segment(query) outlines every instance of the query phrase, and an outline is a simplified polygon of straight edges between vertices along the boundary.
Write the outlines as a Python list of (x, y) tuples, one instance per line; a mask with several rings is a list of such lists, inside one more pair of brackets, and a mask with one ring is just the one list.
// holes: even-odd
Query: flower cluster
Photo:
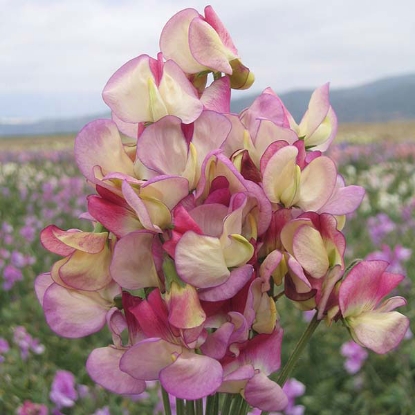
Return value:
[(144, 392), (147, 381), (158, 380), (166, 392), (180, 399), (196, 400), (218, 392), (242, 395), (249, 405), (264, 411), (282, 411), (289, 403), (284, 390), (268, 376), (279, 369), (283, 333), (275, 303), (283, 294), (302, 310), (316, 310), (315, 320), (344, 321), (356, 343), (383, 354), (398, 345), (408, 327), (408, 319), (393, 309), (406, 303), (400, 296), (381, 302), (399, 283), (403, 276), (386, 272), (386, 261), (362, 261), (345, 273), (344, 255), (346, 244), (342, 231), (346, 216), (356, 210), (365, 192), (360, 186), (346, 186), (333, 160), (325, 154), (336, 134), (337, 120), (329, 101), (329, 84), (317, 88), (299, 125), (278, 97), (269, 87), (250, 106), (239, 114), (230, 113), (231, 89), (247, 89), (255, 79), (242, 61), (232, 39), (210, 5), (203, 16), (193, 9), (185, 9), (171, 18), (162, 31), (157, 58), (141, 55), (124, 64), (109, 80), (102, 95), (112, 112), (112, 120), (99, 119), (86, 125), (76, 138), (75, 153), (78, 168), (97, 192), (87, 198), (88, 212), (81, 216), (94, 225), (90, 232), (73, 229), (65, 231), (51, 224), (40, 233), (44, 248), (62, 257), (49, 271), (36, 279), (36, 291), (49, 325), (57, 334), (71, 339), (86, 336), (109, 326), (114, 344), (91, 351), (86, 367), (92, 379), (114, 393), (135, 395)]

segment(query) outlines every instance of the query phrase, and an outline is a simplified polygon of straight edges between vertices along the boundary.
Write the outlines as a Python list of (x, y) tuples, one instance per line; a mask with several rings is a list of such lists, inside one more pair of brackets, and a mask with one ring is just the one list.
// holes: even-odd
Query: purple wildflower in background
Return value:
[(372, 241), (374, 245), (378, 245), (382, 241), (385, 236), (391, 232), (396, 229), (396, 224), (391, 220), (387, 214), (383, 213), (379, 213), (379, 214), (368, 219), (368, 224), (369, 234)]
[(17, 415), (48, 415), (48, 409), (45, 405), (31, 402), (31, 401), (26, 400), (17, 410)]
[(362, 347), (357, 344), (353, 341), (348, 341), (341, 346), (341, 354), (347, 359), (344, 363), (344, 367), (349, 374), (356, 374), (361, 368), (364, 362), (368, 356), (368, 352)]
[(0, 362), (1, 364), (4, 360), (3, 354), (8, 352), (10, 348), (9, 349), (9, 344), (6, 339), (2, 338), (0, 338)]
[(24, 326), (16, 326), (14, 330), (13, 340), (19, 347), (22, 360), (26, 360), (29, 354), (29, 350), (36, 354), (42, 354), (45, 348), (44, 347), (37, 338), (33, 338), (26, 330)]
[(19, 251), (13, 250), (11, 256), (11, 264), (16, 267), (18, 268), (22, 268), (26, 266), (27, 264), (25, 255)]
[(17, 281), (22, 281), (23, 277), (21, 270), (10, 264), (8, 264), (4, 269), (3, 273), (3, 277), (4, 281), (2, 286), (5, 291), (9, 291), (14, 285)]
[(51, 391), (49, 396), (52, 402), (56, 405), (57, 409), (60, 409), (66, 407), (72, 407), (78, 398), (78, 394), (75, 388), (75, 377), (71, 372), (63, 370), (58, 370), (55, 375), (51, 388)]
[(25, 224), (20, 230), (19, 232), (22, 237), (28, 242), (30, 243), (31, 241), (32, 243), (35, 238), (36, 234), (36, 229), (32, 226), (28, 224)]

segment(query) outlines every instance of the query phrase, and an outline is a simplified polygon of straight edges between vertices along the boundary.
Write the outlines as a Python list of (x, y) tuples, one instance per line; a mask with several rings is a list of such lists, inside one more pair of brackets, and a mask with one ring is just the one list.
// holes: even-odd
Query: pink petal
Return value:
[(216, 31), (205, 21), (201, 18), (196, 17), (191, 22), (189, 28), (189, 45), (191, 53), (195, 60), (200, 64), (210, 69), (232, 75), (232, 68), (228, 62), (239, 57), (224, 46)]
[(353, 186), (336, 187), (332, 195), (322, 208), (319, 209), (319, 213), (329, 213), (333, 215), (343, 215), (351, 213), (355, 211), (359, 206), (362, 201), (365, 194), (365, 189), (360, 186)]
[[(208, 236), (220, 237), (223, 231), (223, 222), (228, 213), (228, 209), (225, 205), (214, 203), (201, 205), (193, 209), (189, 213), (190, 217), (192, 218), (202, 231), (202, 233)], [(194, 230), (198, 233), (195, 229), (188, 228), (184, 230)]]
[(271, 412), (283, 410), (288, 404), (288, 399), (284, 392), (277, 383), (272, 381), (262, 373), (257, 373), (249, 380), (245, 388), (244, 393), (246, 401), (252, 406), (261, 410)]
[(106, 301), (96, 292), (84, 292), (67, 289), (55, 283), (54, 282), (45, 292), (43, 299), (43, 307), (47, 322), (53, 331), (62, 337), (71, 338), (80, 338), (99, 331), (106, 324), (106, 313), (111, 308), (111, 304)]
[(187, 73), (191, 74), (200, 72), (208, 68), (196, 61), (190, 52), (189, 41), (189, 27), (192, 20), (199, 17), (200, 15), (195, 9), (187, 8), (177, 13), (167, 22), (162, 31), (160, 39), (160, 49), (166, 59), (172, 59)]
[(199, 235), (192, 231), (188, 231), (181, 238), (176, 247), (175, 257), (177, 272), (184, 281), (198, 288), (207, 288), (217, 286), (222, 284), (229, 278), (230, 274), (225, 262), (222, 251), (222, 247), (218, 238), (201, 235)]
[(215, 81), (208, 87), (204, 91), (201, 97), (201, 102), (203, 103), (205, 110), (211, 110), (221, 114), (230, 113), (230, 103), (231, 95), (230, 82), (228, 77), (222, 77)]
[(167, 392), (178, 398), (193, 400), (202, 398), (215, 392), (221, 386), (223, 373), (222, 367), (218, 361), (207, 356), (203, 356), (187, 350), (184, 350), (171, 365), (164, 368), (160, 373), (160, 382)]
[(251, 137), (256, 137), (261, 120), (266, 119), (271, 121), (279, 126), (288, 128), (290, 127), (285, 112), (285, 108), (280, 98), (272, 92), (266, 90), (258, 97), (254, 101), (249, 108), (243, 111), (240, 116), (242, 122), (250, 132)]
[(201, 350), (204, 355), (211, 357), (217, 360), (219, 360), (224, 357), (228, 347), (229, 340), (235, 328), (234, 324), (229, 322), (225, 322), (215, 331), (209, 334), (205, 342), (201, 346)]
[(231, 124), (227, 118), (223, 115), (213, 111), (209, 111), (205, 110), (195, 122), (194, 125), (194, 132), (192, 140), (193, 145), (195, 146), (197, 151), (198, 165), (199, 169), (200, 169), (204, 160), (210, 151), (220, 148), (231, 130)]
[(307, 112), (300, 124), (301, 125), (306, 119), (307, 123), (307, 135), (311, 135), (318, 127), (322, 123), (324, 119), (327, 115), (330, 106), (329, 95), (329, 83), (327, 83), (322, 86), (316, 89), (311, 96)]
[(403, 280), (404, 275), (394, 274), (384, 272), (388, 265), (385, 261), (374, 261), (362, 261), (353, 267), (340, 286), (339, 295), (339, 303), (342, 314), (344, 318), (358, 315), (364, 311), (373, 310), (383, 297), (389, 293)]
[(180, 175), (185, 169), (188, 156), (188, 147), (185, 138), (181, 129), (181, 120), (173, 116), (167, 116), (149, 126), (145, 129), (137, 143), (137, 155), (145, 166), (155, 171), (160, 174), (173, 175)]
[(113, 279), (124, 288), (131, 290), (150, 287), (159, 287), (159, 281), (156, 270), (152, 253), (152, 248), (155, 234), (148, 231), (138, 231), (127, 234), (116, 243), (110, 269), (111, 274)]
[(135, 191), (131, 185), (125, 180), (122, 184), (122, 189), (124, 197), (126, 201), (129, 205), (135, 212), (140, 222), (144, 228), (157, 232), (160, 232), (160, 228), (154, 225), (152, 221), (146, 206), (142, 199), (140, 197)]
[(244, 357), (240, 356), (244, 361), (249, 362), (257, 369), (260, 369), (264, 374), (269, 375), (280, 368), (281, 360), (281, 347), (283, 335), (283, 330), (278, 327), (270, 334), (260, 334), (256, 336), (248, 342), (246, 348), (243, 352)]
[(212, 302), (225, 300), (234, 297), (245, 285), (250, 279), (252, 275), (253, 271), (252, 265), (245, 265), (231, 271), (228, 280), (224, 283), (220, 285), (214, 287), (202, 289), (198, 291), (200, 299), (204, 301), (208, 301)]
[(35, 280), (35, 290), (37, 298), (42, 307), (43, 307), (43, 301), (44, 295), (46, 291), (54, 282), (52, 278), (51, 277), (50, 273), (43, 273), (38, 276)]
[(364, 313), (354, 319), (350, 326), (352, 337), (357, 343), (374, 351), (380, 354), (386, 353), (397, 347), (405, 335), (409, 326), (409, 319), (405, 316), (395, 311), (383, 313), (377, 311)]
[(79, 250), (72, 254), (69, 258), (59, 269), (59, 275), (62, 281), (70, 287), (75, 289), (89, 291), (94, 291), (102, 289), (111, 282), (111, 276), (109, 272), (109, 268), (111, 261), (111, 253), (107, 246), (99, 254), (91, 254), (80, 251)]
[(300, 198), (297, 205), (305, 211), (316, 211), (322, 207), (331, 197), (335, 189), (337, 177), (337, 170), (335, 164), (329, 157), (322, 156), (315, 159), (305, 167), (301, 174), (300, 185)]
[(296, 230), (293, 240), (293, 252), (296, 259), (307, 272), (314, 278), (320, 278), (325, 275), (329, 267), (329, 260), (326, 248), (321, 234), (311, 226), (303, 225)]
[(168, 60), (164, 65), (162, 78), (159, 87), (160, 94), (163, 98), (168, 114), (176, 116), (181, 119), (184, 124), (189, 124), (195, 121), (200, 115), (203, 109), (203, 105), (199, 98), (196, 90), (187, 78), (186, 75), (174, 60)]
[(116, 124), (119, 131), (126, 136), (129, 137), (136, 139), (138, 138), (144, 127), (142, 123), (132, 123), (126, 122), (122, 120), (114, 113), (111, 114), (112, 119), (115, 123)]
[(126, 351), (120, 361), (120, 369), (136, 379), (149, 380), (158, 380), (160, 371), (167, 366), (171, 365), (177, 355), (181, 353), (182, 347), (176, 344), (173, 344), (161, 339), (155, 338), (149, 338), (141, 341)]
[(75, 156), (77, 164), (83, 175), (92, 182), (96, 183), (95, 175), (93, 171), (94, 166), (100, 166), (104, 175), (111, 172), (121, 172), (134, 177), (133, 163), (124, 150), (116, 124), (110, 120), (95, 120), (86, 125), (77, 136), (75, 142)]
[(147, 55), (141, 55), (126, 63), (114, 73), (107, 83), (103, 91), (103, 100), (122, 121), (132, 123), (136, 123), (150, 121), (154, 121), (152, 116), (148, 87), (149, 80), (154, 80), (154, 76), (151, 70), (150, 62), (155, 60)]
[(115, 204), (108, 200), (95, 195), (90, 195), (88, 198), (88, 210), (95, 220), (101, 223), (105, 228), (114, 233), (116, 237), (121, 238), (131, 232), (143, 228), (143, 227), (133, 210), (129, 208), (127, 203), (122, 199), (122, 205)]
[(233, 42), (229, 33), (215, 12), (212, 6), (206, 6), (204, 10), (206, 22), (210, 24), (215, 30), (218, 34), (223, 44), (236, 55), (238, 55), (238, 52)]
[(93, 381), (113, 393), (125, 395), (134, 395), (142, 393), (146, 388), (146, 383), (142, 380), (138, 380), (126, 373), (120, 370), (119, 363), (125, 351), (111, 347), (101, 347), (93, 350), (89, 356), (86, 364), (86, 368)]
[(198, 293), (194, 287), (187, 284), (183, 287), (173, 281), (170, 287), (170, 291), (166, 294), (165, 298), (168, 305), (169, 312), (169, 316), (168, 320), (170, 324), (179, 329), (190, 329), (199, 327), (206, 321), (206, 314), (200, 304)]
[[(220, 392), (229, 393), (240, 393), (246, 385), (248, 380), (252, 378), (255, 374), (255, 370), (252, 365), (248, 364), (238, 367), (234, 371), (232, 363), (227, 367), (226, 365), (224, 368), (225, 375), (222, 384), (219, 389)], [(228, 373), (229, 369), (231, 371)]]
[(162, 176), (157, 176), (159, 177), (147, 181), (141, 188), (140, 195), (147, 198), (153, 198), (158, 200), (164, 204), (170, 211), (183, 199), (187, 196), (189, 192), (188, 182), (184, 177)]

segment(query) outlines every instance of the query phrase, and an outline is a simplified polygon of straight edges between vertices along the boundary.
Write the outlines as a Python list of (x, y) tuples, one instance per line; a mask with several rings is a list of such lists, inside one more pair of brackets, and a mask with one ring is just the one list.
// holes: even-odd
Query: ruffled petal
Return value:
[(160, 382), (167, 392), (178, 398), (193, 400), (202, 398), (215, 392), (220, 386), (222, 382), (223, 372), (221, 364), (216, 360), (206, 356), (199, 355), (185, 349), (172, 364), (163, 369), (160, 373)]
[(124, 288), (132, 290), (149, 287), (158, 287), (159, 282), (152, 253), (152, 249), (154, 238), (154, 233), (143, 231), (137, 231), (128, 234), (119, 240), (116, 244), (110, 269), (111, 277)]
[(146, 388), (146, 383), (142, 380), (138, 380), (126, 373), (120, 370), (119, 366), (120, 360), (125, 351), (111, 347), (101, 347), (93, 350), (87, 359), (86, 366), (87, 372), (94, 382), (100, 385), (111, 392), (124, 395), (134, 395), (142, 393)]
[(268, 377), (261, 373), (257, 373), (249, 380), (244, 390), (245, 399), (250, 405), (263, 411), (267, 411), (271, 412), (283, 410), (288, 404), (288, 398), (280, 386), (275, 382), (270, 380)]

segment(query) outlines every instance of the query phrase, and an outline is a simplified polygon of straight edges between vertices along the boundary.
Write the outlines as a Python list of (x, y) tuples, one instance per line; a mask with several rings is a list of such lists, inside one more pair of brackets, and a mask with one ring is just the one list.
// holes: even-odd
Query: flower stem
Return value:
[(222, 406), (221, 413), (221, 415), (230, 415), (230, 410), (232, 401), (235, 395), (234, 394), (226, 393), (225, 396)]
[(199, 399), (195, 401), (195, 403), (196, 415), (203, 415), (203, 400), (201, 399)]
[[(295, 348), (281, 372), (278, 377), (277, 382), (282, 388), (289, 377), (296, 364), (298, 361), (301, 354), (309, 340), (318, 326), (321, 320), (317, 320), (317, 312), (316, 312), (309, 324), (307, 328), (302, 335)], [(262, 411), (260, 415), (268, 415), (268, 411)]]
[(185, 409), (184, 400), (182, 399), (176, 398), (176, 414), (179, 415), (186, 415), (185, 413)]
[(239, 394), (234, 398), (232, 406), (231, 414), (246, 415), (247, 410), (248, 406), (245, 400), (242, 396), (242, 395)]
[(186, 415), (195, 415), (195, 401), (191, 400), (187, 400), (186, 403)]
[(216, 393), (213, 395), (209, 395), (207, 398), (206, 407), (206, 411), (205, 415), (218, 415), (219, 411), (219, 395), (220, 394)]
[(161, 387), (162, 397), (163, 402), (164, 410), (165, 415), (172, 415), (170, 404), (169, 396), (168, 394), (163, 387)]

